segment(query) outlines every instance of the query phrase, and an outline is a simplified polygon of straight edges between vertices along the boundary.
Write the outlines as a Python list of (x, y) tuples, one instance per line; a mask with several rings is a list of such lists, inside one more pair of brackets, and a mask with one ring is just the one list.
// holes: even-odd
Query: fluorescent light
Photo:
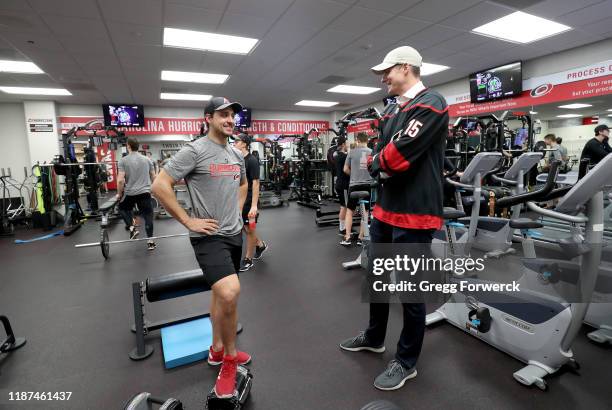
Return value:
[(534, 111), (529, 111), (530, 116), (531, 115), (535, 115), (539, 113), (535, 111)]
[(560, 118), (572, 118), (581, 117), (584, 115), (580, 114), (561, 114), (563, 115), (558, 115), (555, 117)]
[(189, 72), (173, 71), (163, 70), (161, 73), (161, 79), (166, 81), (185, 82), (203, 83), (214, 84), (223, 84), (227, 79), (230, 75), (222, 74), (213, 74), (205, 73)]
[(206, 101), (211, 99), (212, 95), (192, 94), (169, 93), (160, 93), (160, 99), (177, 100), (183, 100), (202, 101)]
[(607, 109), (607, 111), (612, 111), (612, 109)]
[(68, 90), (60, 88), (43, 88), (23, 87), (1, 86), (0, 91), (10, 94), (17, 94), (40, 95), (51, 95), (68, 96), (72, 95)]
[(422, 65), (420, 69), (420, 72), (421, 76), (425, 76), (434, 74), (443, 71), (448, 70), (450, 67), (442, 65), (435, 64), (429, 63), (422, 63)]
[(165, 46), (200, 50), (239, 54), (248, 54), (255, 46), (258, 42), (258, 39), (211, 33), (179, 29), (164, 27), (163, 44)]
[(571, 27), (519, 11), (488, 23), (473, 29), (472, 32), (483, 35), (507, 41), (525, 44), (537, 41), (547, 37), (553, 36), (566, 31), (571, 30)]
[(31, 62), (20, 61), (0, 60), (0, 72), (18, 73), (35, 74), (40, 74), (45, 73), (37, 66)]
[(296, 103), (294, 104), (300, 106), (323, 107), (330, 107), (339, 104), (338, 102), (321, 101), (309, 100), (303, 100)]
[(339, 93), (354, 94), (359, 94), (363, 95), (370, 94), (374, 93), (380, 90), (380, 88), (360, 86), (344, 85), (338, 85), (334, 87), (327, 90), (327, 92)]
[(571, 109), (578, 109), (582, 108), (591, 107), (592, 105), (593, 104), (577, 103), (572, 103), (574, 104), (570, 104), (559, 106), (558, 107), (558, 108)]

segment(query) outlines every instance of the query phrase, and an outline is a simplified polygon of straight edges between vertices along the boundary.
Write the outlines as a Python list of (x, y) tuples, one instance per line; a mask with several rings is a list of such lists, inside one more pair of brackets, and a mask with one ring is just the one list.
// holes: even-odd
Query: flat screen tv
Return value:
[(236, 128), (247, 128), (251, 126), (251, 109), (249, 108), (243, 108), (243, 110), (235, 114), (234, 120), (234, 124)]
[(477, 103), (517, 96), (521, 94), (522, 90), (522, 66), (520, 61), (513, 63), (477, 72), (470, 75), (470, 95), (472, 103)]
[(397, 102), (396, 96), (388, 96), (384, 98), (383, 99), (383, 103), (385, 107), (390, 104), (396, 104)]
[(104, 126), (131, 127), (140, 127), (145, 125), (144, 120), (145, 122), (143, 105), (134, 105), (106, 104), (102, 106), (104, 117)]

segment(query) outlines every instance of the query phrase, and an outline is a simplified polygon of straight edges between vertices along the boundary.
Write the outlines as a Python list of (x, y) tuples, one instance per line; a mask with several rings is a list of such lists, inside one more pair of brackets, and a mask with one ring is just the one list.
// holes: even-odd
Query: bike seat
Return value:
[(370, 192), (366, 191), (355, 191), (350, 193), (350, 197), (353, 199), (365, 199), (370, 197)]
[(543, 224), (537, 221), (532, 220), (528, 218), (517, 218), (519, 219), (514, 219), (509, 221), (509, 226), (514, 229), (533, 229), (542, 228)]
[(451, 207), (444, 207), (443, 214), (444, 219), (451, 220), (457, 219), (466, 216), (464, 212)]

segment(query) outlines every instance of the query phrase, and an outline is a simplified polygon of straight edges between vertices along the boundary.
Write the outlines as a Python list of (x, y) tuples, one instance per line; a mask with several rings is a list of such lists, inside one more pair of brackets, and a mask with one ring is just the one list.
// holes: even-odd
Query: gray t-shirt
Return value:
[(151, 192), (151, 180), (150, 173), (154, 171), (153, 165), (149, 159), (137, 152), (132, 152), (126, 156), (121, 158), (118, 163), (118, 170), (125, 172), (125, 189), (124, 191), (126, 196), (133, 196)]
[[(187, 144), (166, 163), (164, 170), (176, 181), (184, 178), (187, 186), (195, 216), (199, 218), (218, 220), (219, 226), (218, 236), (232, 236), (240, 233), (243, 226), (238, 200), (238, 195), (240, 183), (245, 176), (245, 166), (242, 153), (228, 144), (221, 145), (214, 142), (206, 136)], [(204, 234), (191, 232), (190, 236), (204, 236)]]
[(350, 167), (350, 178), (349, 187), (351, 186), (363, 184), (369, 184), (372, 179), (367, 168), (367, 159), (369, 155), (371, 155), (372, 149), (365, 147), (357, 147), (350, 150), (345, 163)]
[(566, 147), (558, 144), (557, 147), (559, 151), (561, 154), (562, 158), (568, 158), (568, 151)]

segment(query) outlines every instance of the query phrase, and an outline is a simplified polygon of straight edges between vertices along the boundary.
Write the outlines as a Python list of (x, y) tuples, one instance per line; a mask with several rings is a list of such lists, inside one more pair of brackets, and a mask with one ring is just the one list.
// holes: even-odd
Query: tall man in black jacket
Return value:
[[(370, 174), (379, 180), (378, 200), (373, 212), (370, 234), (372, 243), (408, 243), (429, 246), (434, 232), (443, 226), (443, 185), (442, 181), (445, 143), (448, 130), (448, 109), (445, 99), (438, 93), (425, 87), (420, 79), (421, 55), (414, 48), (405, 46), (394, 49), (386, 55), (382, 63), (372, 68), (373, 72), (382, 76), (382, 82), (387, 85), (388, 95), (397, 95), (398, 102), (393, 109), (387, 110), (380, 123), (381, 138), (369, 162)], [(382, 390), (393, 390), (401, 388), (407, 380), (416, 376), (416, 364), (423, 342), (426, 312), (424, 303), (403, 303), (403, 326), (395, 357), (388, 365), (387, 369), (375, 379), (375, 387)], [(341, 343), (340, 348), (350, 351), (369, 351), (381, 353), (385, 350), (384, 342), (389, 312), (389, 303), (370, 303), (370, 318), (367, 330)]]

